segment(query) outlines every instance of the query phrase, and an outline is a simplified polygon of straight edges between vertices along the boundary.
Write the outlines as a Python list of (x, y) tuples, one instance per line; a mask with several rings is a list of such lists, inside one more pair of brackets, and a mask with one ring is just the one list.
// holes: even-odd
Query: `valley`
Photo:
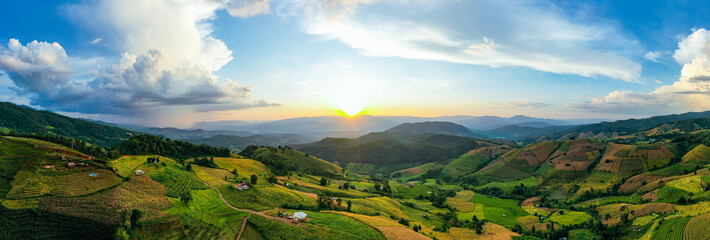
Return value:
[[(0, 163), (3, 167), (0, 185), (2, 216), (0, 226), (15, 226), (1, 234), (1, 238), (14, 238), (42, 229), (45, 238), (100, 239), (285, 239), (558, 239), (663, 239), (667, 236), (688, 239), (705, 236), (698, 228), (710, 227), (706, 219), (710, 207), (710, 132), (703, 131), (702, 119), (659, 124), (638, 132), (607, 139), (570, 138), (529, 144), (480, 136), (457, 124), (441, 122), (406, 124), (381, 132), (373, 132), (357, 138), (328, 138), (311, 143), (291, 146), (249, 146), (238, 152), (146, 135), (136, 136), (108, 148), (97, 146), (74, 149), (66, 145), (86, 146), (91, 144), (66, 138), (8, 132), (0, 140)], [(281, 215), (305, 212), (306, 218), (296, 222)], [(77, 231), (71, 224), (94, 224), (92, 231)], [(62, 224), (50, 223), (62, 218)]]

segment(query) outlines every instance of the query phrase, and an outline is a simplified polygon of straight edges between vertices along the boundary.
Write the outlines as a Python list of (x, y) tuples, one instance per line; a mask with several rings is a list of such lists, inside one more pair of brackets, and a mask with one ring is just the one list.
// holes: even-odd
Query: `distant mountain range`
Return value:
[(155, 135), (162, 136), (173, 139), (190, 139), (207, 138), (220, 135), (224, 135), (245, 136), (254, 135), (250, 132), (246, 131), (214, 130), (208, 131), (201, 129), (185, 129), (171, 128), (141, 127), (127, 127), (129, 128), (138, 131)]
[(305, 143), (314, 141), (318, 139), (307, 138), (303, 136), (295, 134), (269, 134), (265, 135), (238, 136), (232, 135), (218, 135), (205, 138), (181, 139), (184, 141), (199, 145), (204, 144), (216, 147), (224, 147), (228, 148), (234, 152), (239, 152), (251, 145), (266, 146), (270, 146), (274, 147), (279, 146), (285, 146)]
[(356, 117), (336, 116), (303, 117), (264, 122), (250, 123), (243, 121), (224, 121), (196, 123), (193, 128), (209, 130), (224, 130), (246, 132), (254, 134), (292, 133), (314, 138), (333, 137), (357, 137), (372, 132), (380, 132), (403, 123), (434, 122), (452, 122), (463, 126), (474, 132), (480, 133), (498, 128), (514, 125), (521, 127), (527, 127), (540, 128), (554, 126), (566, 126), (600, 122), (605, 119), (581, 119), (561, 120), (529, 117), (520, 115), (507, 118), (492, 116), (467, 116), (463, 115), (435, 117), (389, 116), (381, 116), (361, 115)]

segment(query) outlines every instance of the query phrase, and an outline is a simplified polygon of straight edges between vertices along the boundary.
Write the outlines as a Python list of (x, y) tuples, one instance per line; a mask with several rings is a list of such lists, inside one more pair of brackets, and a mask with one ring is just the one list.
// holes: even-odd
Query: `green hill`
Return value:
[(478, 139), (467, 137), (428, 133), (394, 132), (387, 131), (383, 132), (371, 133), (354, 139), (342, 138), (328, 138), (312, 143), (296, 146), (298, 150), (315, 155), (342, 166), (374, 165), (378, 168), (349, 168), (351, 170), (366, 174), (375, 172), (387, 174), (400, 170), (409, 168), (428, 163), (443, 161), (455, 158), (469, 151), (480, 147), (495, 146), (503, 144), (502, 142), (486, 139)]
[(497, 146), (493, 147), (484, 147), (472, 150), (447, 163), (443, 168), (442, 173), (442, 177), (449, 179), (457, 179), (461, 177), (475, 172), (484, 167), (491, 161), (512, 150), (512, 148), (505, 146)]
[(49, 111), (37, 110), (27, 107), (21, 106), (6, 102), (0, 102), (0, 133), (3, 132), (15, 131), (23, 133), (52, 134), (57, 134), (78, 139), (87, 142), (107, 147), (112, 146), (135, 135), (135, 132), (122, 128), (100, 124), (89, 121), (69, 117), (57, 114)]
[(276, 174), (283, 175), (288, 171), (294, 171), (322, 176), (335, 177), (342, 177), (345, 173), (343, 169), (334, 164), (308, 154), (286, 147), (263, 147), (251, 146), (240, 152), (240, 155), (262, 162), (267, 166)]

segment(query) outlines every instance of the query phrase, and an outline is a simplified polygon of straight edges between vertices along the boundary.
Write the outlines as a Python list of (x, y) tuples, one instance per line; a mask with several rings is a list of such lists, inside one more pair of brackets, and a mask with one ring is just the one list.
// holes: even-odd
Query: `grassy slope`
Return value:
[(308, 156), (304, 153), (290, 149), (284, 149), (280, 150), (276, 148), (261, 148), (256, 150), (252, 156), (253, 159), (267, 164), (271, 161), (282, 161), (295, 168), (295, 171), (319, 175), (338, 176), (344, 173), (343, 169), (334, 164), (310, 155)]
[(445, 165), (442, 171), (442, 174), (450, 176), (452, 179), (456, 179), (460, 177), (474, 172), (478, 170), (478, 166), (489, 161), (485, 156), (480, 153), (476, 153), (472, 154), (467, 153), (462, 155), (458, 158)]

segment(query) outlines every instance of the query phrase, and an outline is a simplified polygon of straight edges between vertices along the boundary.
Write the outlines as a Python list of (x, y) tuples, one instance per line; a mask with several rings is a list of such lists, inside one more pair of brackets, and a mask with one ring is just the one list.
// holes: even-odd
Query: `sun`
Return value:
[(339, 107), (339, 109), (346, 115), (352, 117), (358, 115), (364, 111), (362, 110), (364, 110), (362, 106), (354, 105), (344, 105)]
[(354, 94), (343, 94), (339, 99), (336, 104), (336, 109), (340, 110), (344, 114), (351, 117), (357, 116), (363, 112), (366, 104), (364, 102), (363, 98), (359, 97)]

